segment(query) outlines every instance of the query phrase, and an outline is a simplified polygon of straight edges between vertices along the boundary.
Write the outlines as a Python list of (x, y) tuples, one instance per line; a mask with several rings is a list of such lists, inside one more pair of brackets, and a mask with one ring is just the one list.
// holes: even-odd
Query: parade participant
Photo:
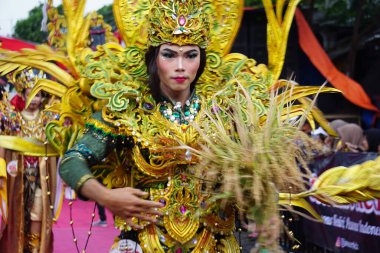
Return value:
[[(291, 1), (285, 12), (281, 1), (276, 8), (276, 16), (269, 0), (264, 2), (268, 16), (268, 30), (277, 34), (268, 38), (269, 68), (240, 54), (228, 54), (238, 29), (243, 8), (242, 1), (199, 1), (195, 0), (147, 1), (115, 1), (114, 9), (119, 29), (127, 45), (126, 49), (114, 44), (98, 45), (96, 53), (89, 49), (69, 47), (68, 58), (51, 57), (48, 49), (24, 52), (25, 57), (44, 58), (69, 65), (67, 69), (80, 72), (70, 74), (54, 68), (50, 61), (37, 64), (53, 74), (63, 84), (53, 83), (38, 86), (62, 98), (59, 107), (62, 117), (47, 128), (48, 139), (63, 155), (60, 172), (65, 181), (78, 192), (80, 197), (95, 200), (117, 215), (114, 224), (122, 231), (112, 248), (111, 252), (240, 252), (240, 246), (233, 235), (236, 209), (247, 214), (259, 225), (270, 224), (278, 228), (279, 211), (276, 205), (297, 205), (312, 211), (304, 198), (311, 195), (326, 200), (330, 195), (331, 187), (298, 193), (304, 186), (304, 178), (297, 166), (305, 163), (299, 143), (308, 144), (310, 139), (288, 120), (310, 111), (310, 107), (292, 103), (297, 99), (323, 91), (335, 91), (331, 88), (305, 87), (278, 80), (286, 51), (286, 39), (297, 2)], [(79, 1), (68, 14), (69, 46), (82, 45), (79, 40), (81, 15), (75, 12), (84, 8), (84, 2)], [(276, 239), (259, 238), (259, 244), (273, 252), (279, 248)], [(8, 64), (23, 64), (22, 59), (0, 59)], [(208, 171), (215, 172), (211, 187), (207, 187)], [(345, 196), (332, 199), (341, 203), (356, 200)], [(64, 117), (69, 117), (72, 123), (69, 129), (64, 127)], [(277, 239), (278, 229), (270, 229), (272, 236)], [(208, 147), (212, 159), (196, 154), (207, 153)], [(322, 187), (329, 185), (326, 181), (314, 184)], [(68, 9), (68, 0), (63, 3)], [(285, 13), (284, 19), (277, 19)], [(77, 136), (81, 137), (72, 145)], [(155, 217), (162, 212), (163, 217)]]
[(113, 42), (118, 43), (118, 41), (116, 37), (112, 34), (112, 27), (108, 24), (105, 23), (102, 15), (101, 15), (96, 12), (93, 12), (89, 14), (89, 19), (90, 17), (91, 21), (89, 29), (89, 45), (94, 51), (98, 45), (102, 45), (108, 42)]
[[(263, 65), (258, 65), (239, 54), (232, 55), (219, 65), (212, 63), (222, 61), (220, 54), (225, 50), (221, 44), (212, 41), (210, 37), (216, 26), (210, 27), (209, 21), (214, 5), (208, 2), (192, 1), (153, 1), (146, 17), (148, 22), (147, 31), (147, 46), (129, 47), (117, 57), (112, 56), (115, 52), (99, 47), (103, 55), (97, 52), (88, 56), (83, 68), (91, 84), (91, 95), (99, 100), (106, 100), (102, 110), (94, 114), (87, 120), (85, 134), (74, 146), (65, 153), (60, 169), (61, 177), (83, 197), (94, 200), (107, 208), (116, 215), (116, 226), (121, 229), (121, 233), (111, 252), (118, 252), (124, 247), (141, 252), (215, 252), (239, 252), (240, 246), (233, 234), (235, 227), (235, 209), (233, 204), (222, 205), (218, 202), (211, 203), (212, 193), (202, 190), (202, 181), (194, 175), (193, 166), (200, 161), (187, 150), (167, 150), (183, 143), (191, 147), (198, 147), (203, 141), (203, 137), (195, 129), (192, 123), (198, 124), (202, 121), (211, 123), (211, 119), (204, 116), (207, 108), (211, 103), (215, 94), (219, 94), (221, 112), (229, 107), (222, 103), (235, 96), (240, 81), (255, 99), (255, 108), (260, 115), (265, 115), (269, 104), (269, 95), (267, 91), (272, 84), (272, 73)], [(164, 216), (154, 224), (147, 223), (143, 219), (152, 220), (149, 216), (153, 211), (133, 208), (127, 198), (128, 191), (119, 187), (134, 187), (146, 192), (150, 199), (161, 203)], [(219, 27), (217, 32), (226, 36), (234, 32), (234, 22)], [(227, 6), (236, 14), (240, 7), (231, 0)], [(119, 161), (112, 171), (102, 168), (102, 160), (108, 168), (112, 162)], [(104, 185), (119, 188), (110, 190), (99, 184), (95, 178), (101, 178)], [(273, 218), (277, 211), (273, 209), (263, 220)], [(121, 20), (133, 20), (139, 11), (127, 13), (133, 17)], [(206, 48), (216, 50), (210, 52), (208, 65)], [(270, 248), (277, 244), (274, 239)], [(241, 61), (240, 70), (236, 65)], [(279, 238), (274, 233), (272, 238)]]
[(8, 176), (6, 181), (0, 179), (4, 188), (8, 190), (7, 222), (6, 227), (0, 242), (1, 252), (52, 252), (52, 208), (54, 201), (55, 188), (56, 160), (52, 158), (48, 159), (31, 155), (35, 150), (31, 149), (30, 143), (39, 143), (41, 151), (45, 149), (44, 144), (45, 140), (44, 127), (48, 121), (52, 119), (48, 114), (41, 112), (46, 102), (40, 91), (30, 102), (29, 106), (24, 106), (32, 87), (37, 80), (47, 78), (43, 72), (33, 69), (27, 69), (16, 74), (14, 84), (18, 93), (9, 104), (7, 100), (2, 100), (0, 144), (1, 148), (1, 157), (6, 160)]
[[(53, 0), (47, 0), (45, 5), (43, 7), (44, 20), (42, 26), (44, 31), (48, 32), (47, 42), (50, 46), (55, 48), (67, 54), (66, 42), (67, 32), (68, 32), (67, 25), (67, 21), (65, 16), (60, 14), (58, 8), (53, 6)], [(83, 33), (82, 37), (84, 46), (88, 46), (95, 50), (97, 46), (110, 42), (118, 43), (118, 39), (116, 37), (112, 32), (112, 27), (104, 21), (103, 16), (94, 11), (86, 15), (86, 17), (84, 21), (85, 25), (81, 31)]]
[[(221, 218), (216, 210), (208, 214), (205, 208), (198, 218), (196, 214), (204, 201), (199, 182), (189, 175), (189, 160), (185, 154), (178, 156), (176, 160), (163, 160), (160, 171), (154, 172), (155, 163), (150, 159), (157, 155), (150, 145), (143, 147), (125, 134), (105, 115), (112, 112), (111, 108), (93, 115), (87, 126), (86, 134), (73, 148), (66, 152), (61, 164), (60, 172), (63, 179), (83, 196), (95, 200), (126, 220), (127, 221), (116, 225), (122, 229), (120, 240), (112, 249), (117, 250), (121, 244), (132, 245), (146, 252), (152, 252), (156, 249), (175, 252), (205, 251), (219, 248), (226, 252), (235, 252), (240, 248), (232, 234), (234, 227), (233, 208), (224, 214), (225, 218)], [(188, 12), (187, 15), (199, 15), (193, 19), (189, 18), (188, 22), (198, 22), (188, 34), (177, 31), (178, 35), (174, 34), (177, 24), (173, 21), (162, 28), (152, 25), (151, 29), (157, 31), (157, 36), (150, 35), (150, 47), (146, 54), (146, 64), (148, 68), (150, 90), (144, 96), (150, 97), (151, 103), (145, 103), (147, 112), (140, 115), (148, 124), (156, 125), (164, 124), (159, 131), (166, 131), (172, 128), (187, 128), (189, 123), (195, 119), (200, 109), (200, 99), (196, 92), (196, 84), (204, 69), (206, 62), (205, 48), (207, 44), (208, 24), (204, 14), (199, 12), (200, 6), (194, 1), (189, 5), (176, 1), (176, 7)], [(133, 200), (124, 189), (107, 190), (94, 179), (88, 167), (104, 159), (112, 149), (120, 150), (124, 146), (128, 146), (127, 151), (136, 164), (130, 166), (128, 175), (133, 187), (139, 188), (148, 193), (150, 198), (162, 203), (150, 204), (146, 203), (146, 207), (163, 207), (164, 218), (158, 220), (158, 224), (149, 224), (142, 220), (155, 221), (149, 214), (156, 214), (153, 210), (141, 208), (134, 209), (129, 203)], [(162, 16), (169, 4), (156, 1), (150, 17), (151, 21)], [(151, 121), (148, 116), (154, 112), (163, 118)], [(147, 131), (144, 138), (160, 138), (160, 134), (151, 136)], [(203, 225), (203, 220), (213, 220), (215, 224)], [(135, 190), (139, 197), (143, 195), (137, 190)], [(194, 9), (187, 9), (192, 3)], [(127, 144), (120, 144), (123, 138)], [(218, 240), (214, 239), (217, 230)], [(128, 108), (132, 110), (139, 110), (139, 108)], [(183, 134), (190, 134), (190, 129)]]
[(340, 140), (338, 136), (340, 135), (338, 134), (337, 129), (349, 123), (345, 121), (340, 119), (337, 119), (330, 122), (329, 121), (329, 126), (334, 130), (335, 134), (336, 135), (329, 135), (325, 138), (324, 143), (331, 151), (336, 151), (337, 147), (338, 144)]
[(337, 132), (337, 129), (349, 123), (345, 121), (340, 119), (337, 119), (332, 121), (328, 124), (335, 130), (333, 131)]

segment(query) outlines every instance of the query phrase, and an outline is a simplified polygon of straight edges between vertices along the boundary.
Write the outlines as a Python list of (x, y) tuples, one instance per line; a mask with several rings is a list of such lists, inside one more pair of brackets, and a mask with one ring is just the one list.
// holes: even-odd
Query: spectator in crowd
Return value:
[(349, 123), (345, 121), (340, 119), (336, 119), (336, 120), (331, 121), (329, 124), (331, 128), (333, 128), (334, 131), (337, 132), (337, 129)]
[(339, 136), (340, 140), (340, 142), (337, 147), (338, 152), (339, 151), (360, 152), (366, 151), (367, 147), (366, 143), (366, 139), (364, 135), (363, 129), (358, 125), (354, 123), (349, 123), (337, 128), (337, 132)]
[[(332, 150), (330, 151), (335, 151), (339, 142), (340, 139), (339, 136), (329, 136), (324, 139), (324, 143), (328, 149)], [(340, 119), (338, 119), (331, 121), (329, 124), (330, 127), (338, 134), (338, 133), (337, 129), (349, 123), (345, 121)]]
[(302, 131), (306, 134), (310, 136), (311, 136), (312, 130), (313, 130), (309, 122), (306, 120), (303, 125), (302, 124), (301, 131)]

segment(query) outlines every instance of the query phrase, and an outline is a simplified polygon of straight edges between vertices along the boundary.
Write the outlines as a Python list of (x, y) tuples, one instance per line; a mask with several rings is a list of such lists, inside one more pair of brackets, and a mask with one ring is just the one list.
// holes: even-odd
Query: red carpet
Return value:
[[(74, 243), (70, 225), (70, 217), (68, 201), (65, 199), (59, 219), (53, 227), (54, 239), (54, 253), (73, 253), (77, 252), (76, 247)], [(88, 232), (91, 222), (91, 217), (94, 207), (94, 202), (77, 200), (73, 202), (73, 214), (74, 226), (78, 244), (79, 252), (81, 253), (86, 242)], [(113, 221), (112, 214), (107, 210), (107, 217), (108, 227), (92, 227), (92, 234), (89, 240), (86, 252), (89, 253), (108, 253), (113, 241), (118, 234), (118, 230), (113, 227)], [(94, 220), (98, 220), (97, 210), (94, 211), (96, 215)]]

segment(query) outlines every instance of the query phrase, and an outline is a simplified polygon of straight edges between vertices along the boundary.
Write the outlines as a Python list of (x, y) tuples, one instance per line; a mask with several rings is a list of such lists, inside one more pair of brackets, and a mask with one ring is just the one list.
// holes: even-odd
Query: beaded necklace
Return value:
[[(193, 94), (185, 103), (182, 110), (182, 106), (181, 102), (170, 101), (170, 100), (165, 97), (162, 98), (162, 102), (160, 104), (160, 111), (165, 118), (172, 122), (174, 122), (181, 125), (187, 125), (194, 120), (195, 116), (198, 114), (200, 107), (200, 101), (199, 97), (195, 94)], [(169, 100), (170, 102), (167, 101)]]

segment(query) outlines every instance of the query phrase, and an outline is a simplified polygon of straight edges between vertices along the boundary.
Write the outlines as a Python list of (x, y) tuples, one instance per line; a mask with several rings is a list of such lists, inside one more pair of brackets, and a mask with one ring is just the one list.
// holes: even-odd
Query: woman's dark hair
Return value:
[[(147, 51), (145, 55), (145, 62), (147, 67), (148, 75), (149, 75), (148, 82), (149, 87), (150, 87), (153, 98), (157, 101), (159, 101), (161, 95), (160, 88), (160, 80), (158, 74), (158, 70), (156, 62), (157, 57), (158, 57), (160, 46), (154, 47), (155, 46), (150, 46)], [(194, 89), (196, 83), (202, 74), (205, 68), (206, 64), (206, 53), (205, 49), (200, 48), (200, 64), (195, 78), (190, 87), (191, 91)]]

